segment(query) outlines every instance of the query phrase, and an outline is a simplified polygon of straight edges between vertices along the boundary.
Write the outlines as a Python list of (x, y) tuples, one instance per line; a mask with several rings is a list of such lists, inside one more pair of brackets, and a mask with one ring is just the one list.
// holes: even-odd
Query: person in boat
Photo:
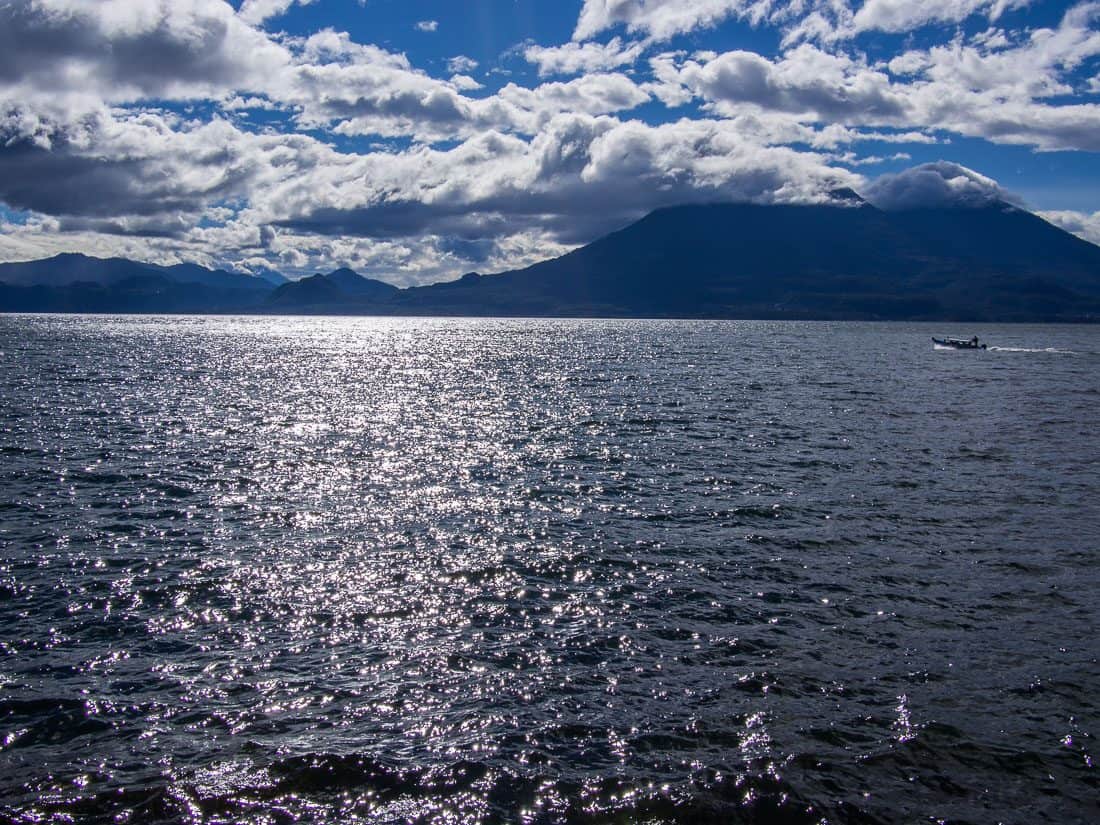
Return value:
[(973, 336), (971, 340), (971, 344), (976, 347), (978, 344), (979, 339), (977, 335)]

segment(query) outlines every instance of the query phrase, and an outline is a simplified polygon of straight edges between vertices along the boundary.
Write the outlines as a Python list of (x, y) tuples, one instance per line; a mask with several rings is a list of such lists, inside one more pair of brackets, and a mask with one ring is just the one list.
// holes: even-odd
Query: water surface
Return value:
[[(1097, 768), (1100, 499), (1100, 327), (999, 327), (743, 322), (1, 316), (0, 341), (0, 819), (16, 822), (485, 822), (1090, 822), (1100, 818)], [(995, 348), (983, 353), (933, 351), (931, 334), (980, 335)]]

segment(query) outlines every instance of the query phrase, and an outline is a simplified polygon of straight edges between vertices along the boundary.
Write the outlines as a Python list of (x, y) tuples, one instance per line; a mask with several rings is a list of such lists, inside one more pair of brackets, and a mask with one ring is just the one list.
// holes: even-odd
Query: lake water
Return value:
[[(733, 322), (1, 316), (0, 345), (0, 822), (266, 823), (1089, 822), (1100, 821), (1100, 425), (1100, 327)], [(982, 335), (989, 352), (933, 351), (931, 334)]]

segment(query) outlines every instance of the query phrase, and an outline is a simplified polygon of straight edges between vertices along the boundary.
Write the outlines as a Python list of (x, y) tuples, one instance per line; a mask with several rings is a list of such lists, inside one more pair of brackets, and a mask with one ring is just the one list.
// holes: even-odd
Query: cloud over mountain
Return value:
[(993, 180), (958, 164), (943, 161), (921, 165), (896, 174), (882, 175), (865, 188), (864, 197), (875, 205), (886, 210), (898, 210), (951, 207), (978, 208), (1000, 203), (1019, 204), (1019, 198), (1003, 189)]

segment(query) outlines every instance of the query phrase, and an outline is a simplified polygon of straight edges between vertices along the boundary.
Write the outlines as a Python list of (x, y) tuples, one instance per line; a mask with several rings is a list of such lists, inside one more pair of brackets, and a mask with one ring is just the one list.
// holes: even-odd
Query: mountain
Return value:
[(284, 284), (269, 295), (265, 303), (266, 308), (295, 313), (316, 312), (321, 314), (348, 313), (367, 310), (376, 305), (389, 303), (399, 292), (398, 288), (381, 281), (366, 278), (347, 268), (342, 268), (328, 274), (318, 274)]
[(267, 282), (276, 287), (286, 283), (290, 280), (284, 276), (284, 275), (274, 270), (264, 267), (256, 269), (253, 273), (253, 276)]
[(19, 263), (0, 264), (0, 311), (123, 312), (220, 312), (253, 310), (274, 287), (265, 279), (221, 270), (210, 270), (194, 264), (165, 266), (136, 262), (121, 258), (101, 259), (78, 254), (61, 254), (48, 259)]
[(630, 225), (556, 259), (496, 275), (470, 273), (455, 281), (403, 290), (344, 269), (274, 286), (265, 279), (190, 266), (160, 267), (119, 259), (101, 260), (78, 255), (0, 266), (0, 310), (309, 313), (321, 314), (587, 316), (1000, 321), (1100, 321), (1100, 249), (1013, 205), (996, 201), (980, 206), (883, 211), (845, 190), (829, 205), (710, 204), (662, 208)]
[(149, 276), (155, 271), (150, 265), (119, 258), (101, 259), (78, 254), (58, 254), (52, 258), (25, 262), (0, 264), (0, 283), (16, 286), (62, 287), (72, 283), (89, 283), (107, 285), (130, 278)]
[(210, 270), (194, 264), (180, 264), (164, 267), (150, 265), (152, 269), (159, 271), (175, 282), (196, 284), (219, 289), (235, 289), (259, 292), (269, 292), (272, 286), (269, 281), (261, 277), (219, 270)]
[(382, 281), (366, 278), (347, 268), (342, 268), (336, 270), (325, 277), (347, 295), (353, 296), (359, 299), (374, 301), (381, 300), (388, 300), (400, 291), (392, 285)]
[(980, 208), (954, 208), (885, 212), (854, 197), (839, 205), (775, 205), (723, 204), (682, 206), (658, 210), (631, 225), (561, 257), (495, 276), (467, 276), (459, 281), (404, 290), (380, 310), (393, 313), (722, 317), (755, 318), (959, 320), (1100, 320), (1100, 249), (1016, 207), (1000, 202)]
[(256, 277), (219, 270), (212, 270), (190, 263), (165, 266), (137, 262), (120, 258), (101, 259), (76, 253), (65, 253), (50, 258), (22, 263), (0, 264), (0, 282), (18, 286), (38, 286), (61, 287), (74, 283), (92, 283), (108, 286), (127, 279), (160, 276), (176, 283), (194, 283), (221, 289), (236, 289), (266, 291), (271, 288), (266, 281)]
[(225, 290), (178, 282), (156, 273), (120, 279), (107, 285), (86, 281), (60, 287), (47, 285), (15, 286), (0, 284), (0, 311), (107, 313), (207, 313), (248, 311), (256, 306), (257, 295), (254, 291)]
[(294, 281), (290, 281), (275, 289), (267, 298), (265, 305), (272, 308), (293, 309), (330, 305), (335, 306), (348, 296), (324, 275), (317, 274)]

